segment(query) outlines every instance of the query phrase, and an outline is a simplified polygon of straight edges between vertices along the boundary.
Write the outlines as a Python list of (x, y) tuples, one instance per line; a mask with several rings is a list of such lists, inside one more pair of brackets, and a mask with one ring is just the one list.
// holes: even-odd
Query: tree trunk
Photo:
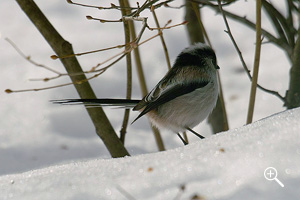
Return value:
[(300, 27), (298, 30), (298, 37), (293, 53), (292, 62), (292, 67), (290, 71), (290, 76), (289, 89), (286, 96), (286, 105), (288, 109), (291, 109), (300, 106)]
[[(19, 5), (43, 36), (58, 56), (69, 55), (74, 54), (71, 44), (67, 41), (62, 38), (62, 37), (51, 24), (38, 7), (33, 0), (16, 0)], [(98, 135), (103, 141), (110, 153), (112, 157), (121, 157), (129, 155), (123, 144), (122, 144), (110, 123), (103, 110), (99, 107), (95, 108), (91, 108), (87, 109), (88, 114), (93, 122), (96, 129)], [(79, 74), (81, 75), (71, 76), (70, 77), (78, 93), (81, 98), (93, 99), (97, 97), (96, 96), (93, 91), (90, 85), (86, 80), (86, 77), (83, 73), (80, 65), (76, 57), (72, 57), (68, 58), (60, 59), (69, 74)], [(79, 84), (77, 83), (82, 82)]]
[[(190, 43), (193, 44), (197, 42), (201, 42), (204, 43), (204, 34), (202, 29), (199, 23), (197, 15), (195, 12), (197, 11), (199, 16), (200, 16), (199, 5), (188, 0), (185, 1), (186, 5), (186, 11), (185, 20), (189, 22), (187, 25), (187, 29), (189, 38), (190, 39)], [(217, 133), (219, 132), (228, 130), (228, 124), (225, 110), (219, 95), (218, 100), (215, 108), (212, 112), (208, 119), (208, 121), (212, 127), (213, 133)], [(198, 9), (194, 9), (195, 7), (196, 5)]]

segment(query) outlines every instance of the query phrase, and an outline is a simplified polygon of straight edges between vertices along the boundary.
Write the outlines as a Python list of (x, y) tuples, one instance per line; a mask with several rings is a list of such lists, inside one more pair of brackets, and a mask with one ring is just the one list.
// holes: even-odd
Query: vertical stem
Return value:
[(253, 119), (254, 107), (255, 103), (256, 91), (258, 78), (259, 66), (260, 59), (261, 45), (261, 0), (257, 0), (256, 3), (256, 45), (254, 63), (254, 69), (252, 79), (251, 90), (249, 103), (247, 120), (247, 124), (251, 123)]
[(189, 37), (190, 44), (193, 44), (199, 42), (205, 43), (203, 29), (200, 24), (199, 22), (200, 16), (201, 18), (198, 4), (195, 5), (195, 3), (188, 0), (185, 0), (185, 20), (189, 23), (186, 25)]
[[(140, 54), (139, 47), (137, 47), (133, 49), (133, 50), (137, 72), (140, 85), (142, 96), (146, 96), (148, 93), (147, 84), (146, 86), (145, 76), (143, 68)], [(135, 27), (133, 21), (129, 21), (130, 30), (131, 36), (133, 39), (137, 37), (135, 31)]]
[[(138, 46), (137, 48), (134, 48), (133, 53), (134, 51), (134, 56), (136, 64), (138, 76), (142, 93), (143, 96), (146, 96), (148, 93), (147, 85), (146, 84), (145, 77), (142, 65), (141, 58)], [(165, 149), (163, 141), (161, 135), (159, 131), (156, 127), (151, 126), (153, 131), (156, 143), (159, 150), (160, 151), (164, 151)], [(131, 37), (133, 39), (135, 39), (137, 37), (135, 31), (135, 27), (133, 21), (128, 21), (130, 29)], [(124, 0), (125, 7), (130, 7), (128, 0)]]
[[(216, 122), (219, 123), (223, 122), (223, 123), (220, 127), (223, 129), (212, 128), (215, 129), (214, 133), (219, 133), (217, 132), (225, 131), (229, 130), (229, 126), (226, 109), (224, 100), (223, 89), (221, 83), (220, 74), (218, 70), (217, 74), (219, 86), (219, 97), (217, 101), (216, 107), (212, 112), (211, 116), (209, 118), (209, 122), (212, 123), (212, 117), (216, 117), (220, 118), (219, 120), (215, 120), (214, 125)], [(218, 114), (214, 114), (214, 112), (218, 112)]]
[[(131, 55), (131, 51), (128, 51), (126, 56), (127, 76), (127, 84), (126, 97), (127, 99), (131, 99), (132, 91), (132, 66)], [(125, 137), (127, 129), (129, 119), (130, 109), (126, 109), (124, 112), (124, 116), (121, 130), (120, 131), (120, 139), (123, 143), (123, 145), (125, 141)], [(128, 21), (124, 20), (123, 19), (123, 23), (125, 38), (125, 49), (128, 50), (131, 48), (130, 43), (130, 29)], [(123, 0), (119, 0), (119, 1), (121, 8), (122, 16), (125, 16), (130, 13), (125, 9), (124, 8), (126, 7), (124, 2)]]
[[(288, 109), (290, 109), (295, 108), (300, 106), (300, 78), (299, 80), (300, 74), (300, 26), (298, 29), (298, 37), (293, 51), (292, 66), (290, 70), (290, 74), (289, 89), (286, 96), (286, 105)], [(300, 7), (299, 9), (299, 19), (300, 17)]]
[[(205, 38), (209, 45), (212, 46), (209, 39), (208, 35), (206, 32), (202, 22), (198, 4), (190, 1), (186, 0), (186, 11), (185, 20), (189, 22), (187, 26), (187, 30), (189, 34), (190, 43), (193, 44), (197, 42), (205, 42), (204, 38)], [(209, 117), (208, 120), (213, 130), (213, 133), (217, 133), (226, 130), (228, 130), (229, 125), (228, 124), (227, 115), (224, 101), (221, 82), (220, 83), (219, 71), (218, 74), (220, 92), (216, 106)]]
[(164, 50), (167, 63), (169, 71), (171, 69), (171, 65), (169, 56), (167, 48), (163, 35), (163, 33), (160, 28), (161, 28), (156, 14), (155, 11), (154, 7), (151, 8), (151, 9), (156, 25), (158, 29), (159, 34), (160, 32), (160, 37), (162, 44)]
[(200, 13), (199, 6), (197, 3), (192, 2), (191, 5), (192, 3), (192, 7), (197, 18), (198, 24), (199, 22), (199, 26), (201, 30), (202, 33), (204, 33), (200, 35), (204, 35), (202, 36), (203, 38), (204, 36), (203, 40), (204, 43), (204, 38), (205, 38), (207, 41), (208, 45), (212, 47), (212, 45), (209, 38), (205, 28), (202, 22)]

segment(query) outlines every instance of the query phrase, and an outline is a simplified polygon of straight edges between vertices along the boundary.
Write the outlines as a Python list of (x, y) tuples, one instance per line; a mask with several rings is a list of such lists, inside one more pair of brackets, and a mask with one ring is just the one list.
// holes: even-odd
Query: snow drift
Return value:
[[(300, 198), (300, 113), (300, 109), (293, 109), (269, 117), (239, 128), (218, 134), (189, 145), (164, 152), (114, 159), (91, 160), (86, 162), (78, 162), (31, 171), (19, 174), (0, 176), (0, 199), (44, 199), (85, 199), (146, 199), (157, 200), (190, 199), (195, 198), (202, 199), (239, 200), (262, 199), (267, 200), (284, 199), (295, 200)], [(277, 177), (286, 187), (282, 187), (275, 181), (269, 181), (264, 178), (264, 170), (268, 167), (275, 167), (279, 173)]]

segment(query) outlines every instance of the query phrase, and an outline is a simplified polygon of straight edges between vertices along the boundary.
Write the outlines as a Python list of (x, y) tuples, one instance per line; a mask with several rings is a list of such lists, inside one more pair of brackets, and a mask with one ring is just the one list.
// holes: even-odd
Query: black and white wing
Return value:
[[(133, 110), (138, 110), (143, 109), (141, 113), (138, 116), (132, 123), (150, 111), (178, 97), (192, 92), (196, 90), (197, 89), (205, 87), (209, 82), (210, 81), (202, 80), (193, 80), (185, 82), (180, 82), (172, 81), (172, 79), (166, 79), (164, 78), (148, 95), (144, 97), (142, 101), (136, 106), (135, 106)], [(166, 83), (166, 80), (170, 80), (168, 81), (174, 83)]]

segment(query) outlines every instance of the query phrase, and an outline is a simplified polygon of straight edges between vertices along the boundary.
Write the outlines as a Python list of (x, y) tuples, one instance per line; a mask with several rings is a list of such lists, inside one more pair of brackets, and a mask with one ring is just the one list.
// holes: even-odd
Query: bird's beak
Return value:
[(220, 68), (217, 64), (215, 67), (216, 69), (220, 69)]

